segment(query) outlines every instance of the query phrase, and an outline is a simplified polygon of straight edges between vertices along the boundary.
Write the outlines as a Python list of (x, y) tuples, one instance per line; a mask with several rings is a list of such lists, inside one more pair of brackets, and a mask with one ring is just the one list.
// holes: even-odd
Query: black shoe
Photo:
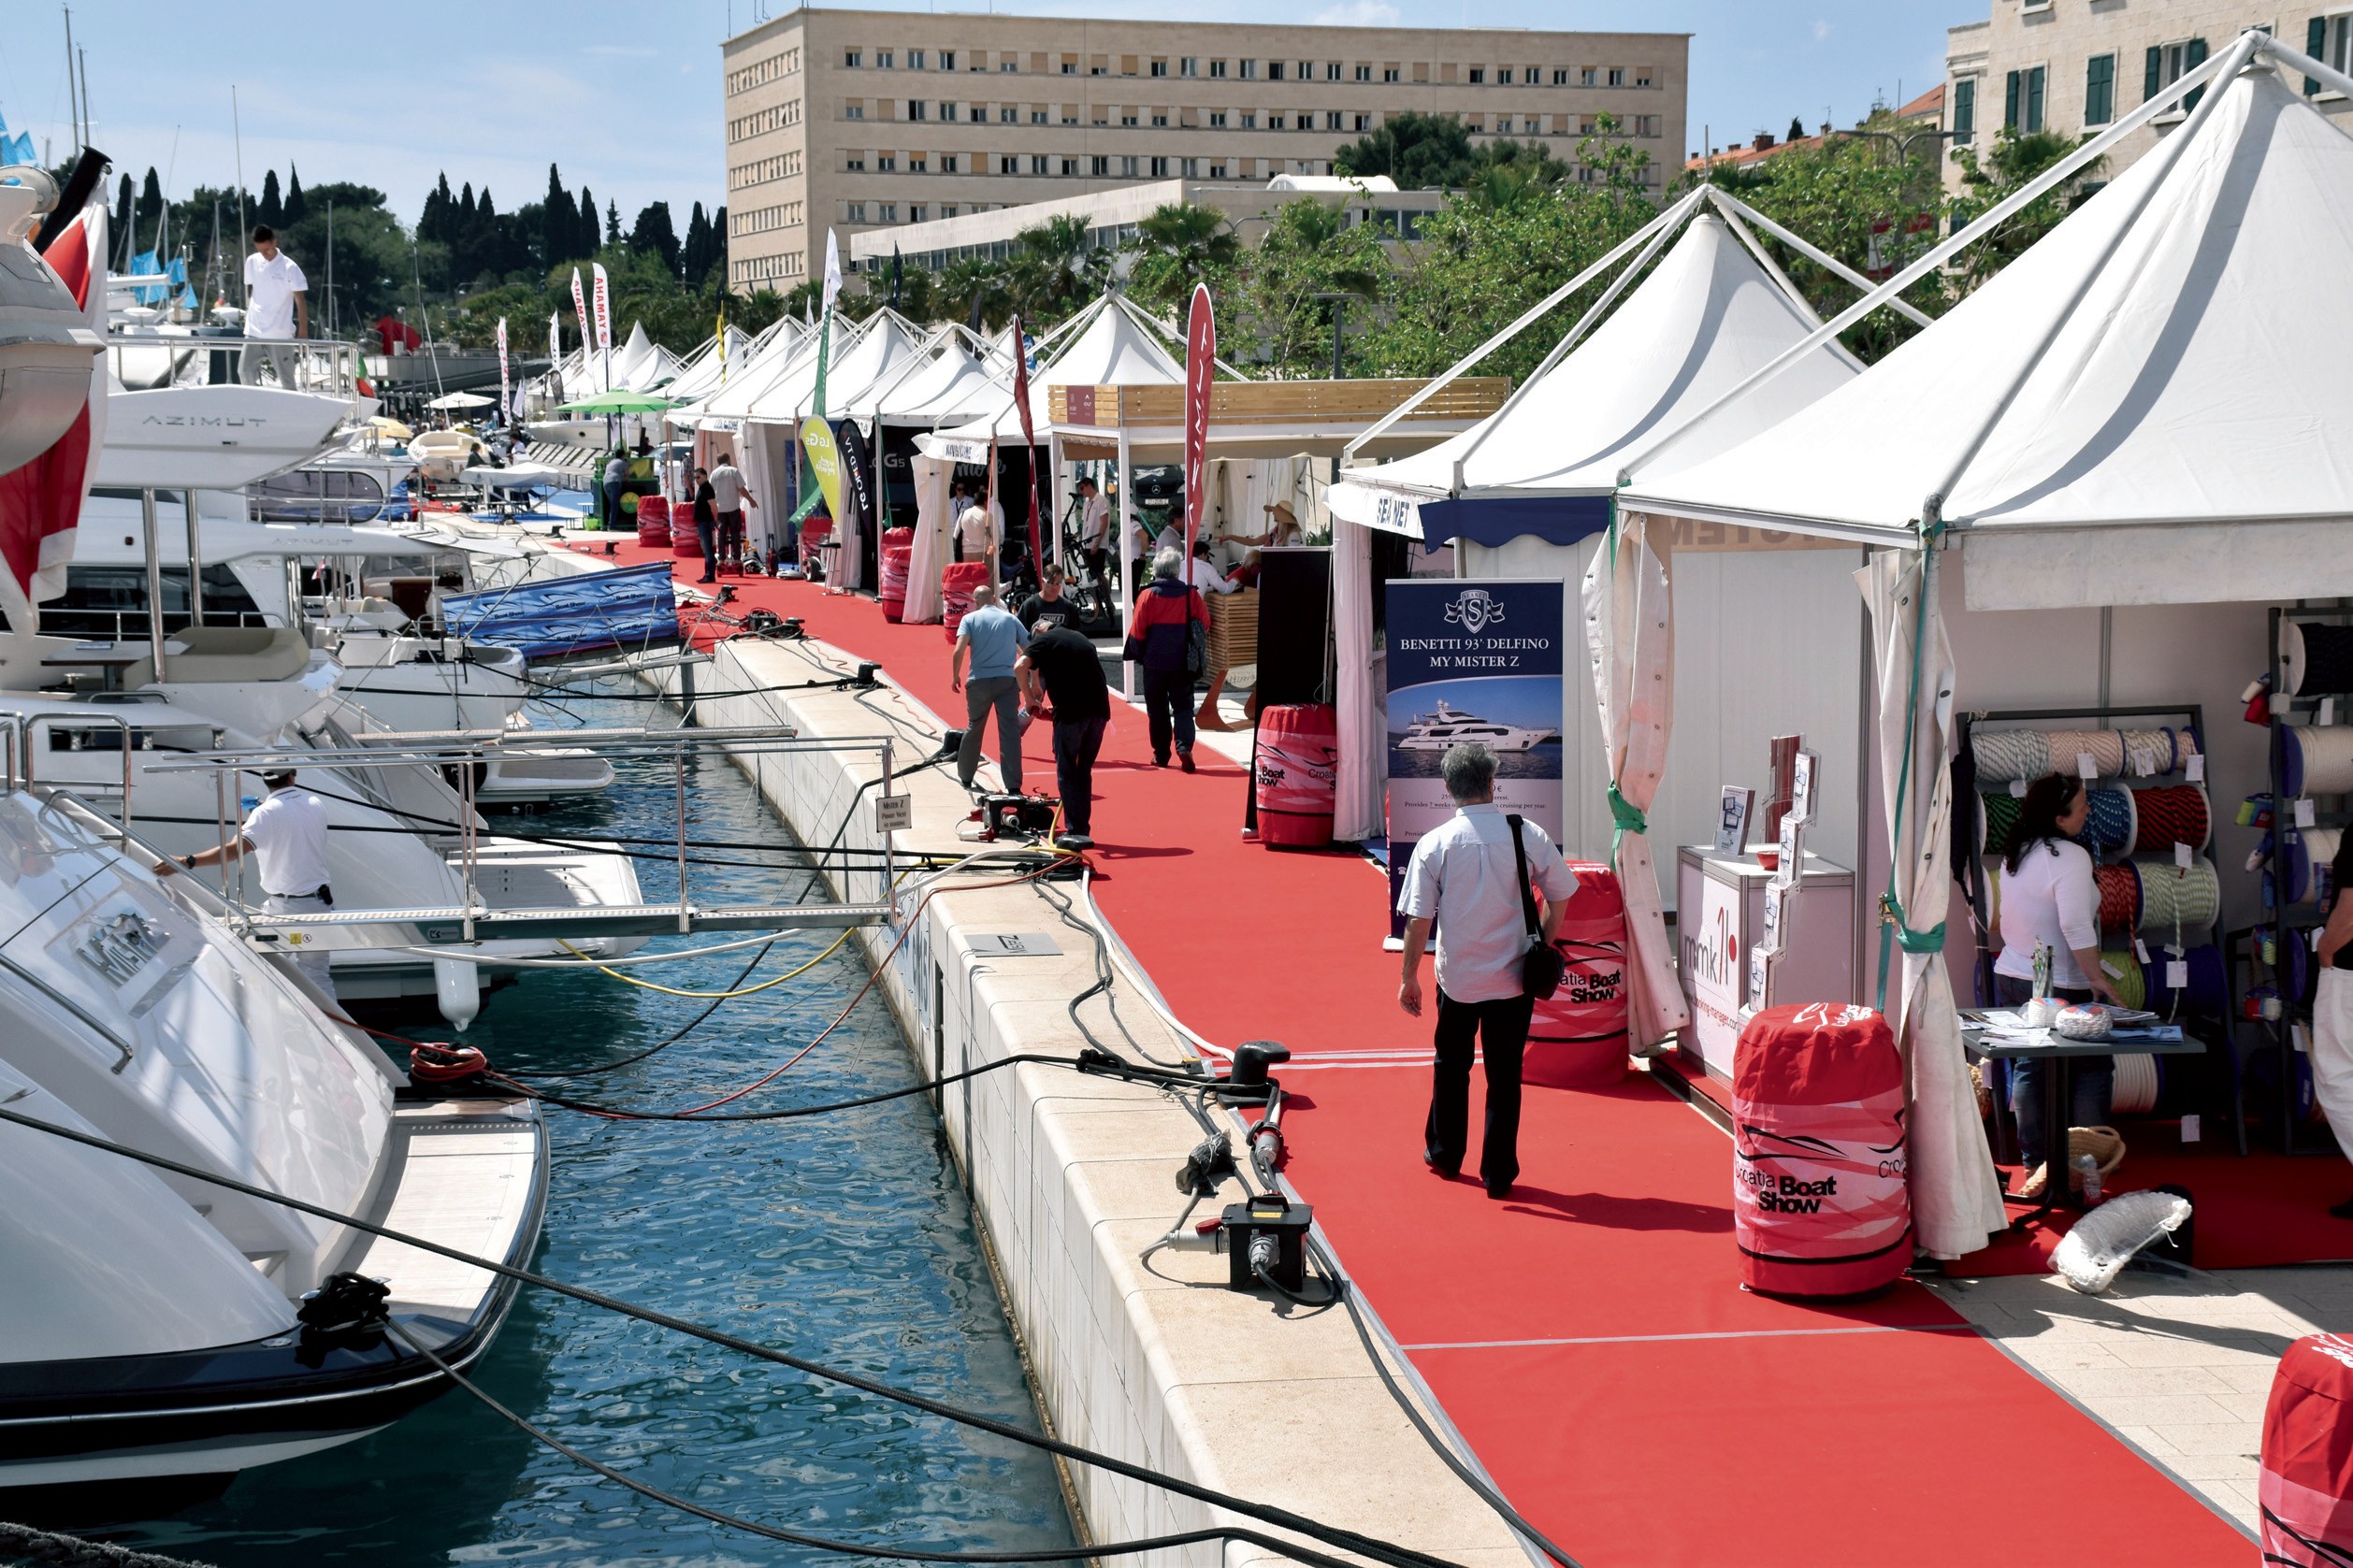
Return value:
[(1459, 1164), (1451, 1165), (1443, 1164), (1433, 1155), (1425, 1150), (1423, 1157), (1425, 1166), (1435, 1173), (1447, 1180), (1458, 1179), (1460, 1173)]
[(1186, 750), (1177, 754), (1178, 763), (1183, 772), (1190, 774), (1197, 772), (1191, 751)]
[(2331, 1216), (2346, 1220), (2353, 1220), (2353, 1198), (2349, 1198), (2346, 1201), (2332, 1206), (2327, 1211)]
[(1483, 1184), (1487, 1196), (1492, 1200), (1504, 1200), (1509, 1197), (1513, 1188), (1513, 1183), (1510, 1179), (1499, 1182), (1488, 1181)]
[(1154, 767), (1159, 768), (1166, 768), (1169, 764), (1169, 758), (1164, 755), (1156, 755), (1154, 759)]

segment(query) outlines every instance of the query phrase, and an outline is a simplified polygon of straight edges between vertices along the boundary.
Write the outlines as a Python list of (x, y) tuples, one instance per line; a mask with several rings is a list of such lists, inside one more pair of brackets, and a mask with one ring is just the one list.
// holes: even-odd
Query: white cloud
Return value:
[(1340, 26), (1372, 26), (1393, 25), (1399, 22), (1401, 14), (1396, 7), (1386, 0), (1341, 0), (1309, 19), (1312, 24)]
[(1812, 32), (1815, 42), (1826, 41), (1832, 31), (1832, 24), (1826, 20), (1817, 20), (1812, 23)]

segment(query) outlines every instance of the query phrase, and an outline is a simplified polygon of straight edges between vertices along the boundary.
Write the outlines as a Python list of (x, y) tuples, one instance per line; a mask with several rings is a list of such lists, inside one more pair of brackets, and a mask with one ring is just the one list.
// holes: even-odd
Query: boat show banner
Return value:
[(1388, 838), (1393, 935), (1402, 936), (1402, 924), (1393, 913), (1403, 870), (1419, 838), (1450, 819), (1455, 809), (1441, 778), (1440, 762), (1451, 745), (1474, 742), (1485, 745), (1496, 757), (1495, 804), (1542, 827), (1557, 845), (1563, 838), (1564, 595), (1560, 580), (1419, 578), (1386, 582)]

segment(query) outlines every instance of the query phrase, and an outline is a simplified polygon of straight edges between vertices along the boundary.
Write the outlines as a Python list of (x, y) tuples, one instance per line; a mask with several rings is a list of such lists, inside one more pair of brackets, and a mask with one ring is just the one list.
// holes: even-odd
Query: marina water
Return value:
[[(540, 1271), (1035, 1428), (1035, 1413), (963, 1191), (923, 1096), (804, 1121), (706, 1125), (614, 1121), (549, 1110), (555, 1158)], [(636, 1479), (724, 1511), (820, 1534), (952, 1550), (1048, 1549), (1074, 1540), (1050, 1459), (1029, 1448), (527, 1287), (475, 1378), (510, 1408)], [(223, 1497), (169, 1519), (94, 1534), (232, 1568), (363, 1561), (376, 1568), (475, 1562), (736, 1564), (801, 1562), (822, 1555), (714, 1526), (638, 1497), (575, 1466), (456, 1389), (368, 1440), (245, 1474)], [(797, 980), (724, 1003), (690, 1034), (642, 1063), (593, 1076), (540, 1081), (551, 1093), (617, 1105), (676, 1111), (728, 1093), (783, 1061), (836, 1015), (870, 972), (854, 941)], [(710, 1005), (591, 976), (540, 972), (498, 994), (468, 1036), (502, 1070), (577, 1069), (645, 1050)], [(773, 1108), (903, 1087), (918, 1075), (892, 1017), (871, 991), (848, 1022), (799, 1066), (729, 1110)], [(672, 771), (668, 760), (628, 762), (601, 801), (492, 825), (527, 834), (666, 836), (672, 821)], [(689, 831), (704, 842), (783, 844), (785, 836), (740, 770), (717, 757), (688, 763)], [(698, 856), (768, 866), (693, 866), (695, 896), (784, 901), (804, 896), (797, 854), (702, 848)], [(666, 705), (598, 700), (534, 706), (541, 726), (675, 722)], [(728, 990), (756, 948), (628, 971), (679, 990)], [(783, 935), (749, 979), (753, 984), (815, 957), (838, 932)], [(671, 898), (677, 881), (666, 849), (645, 844), (638, 868), (649, 900)], [(707, 946), (725, 937), (657, 937), (645, 950)]]

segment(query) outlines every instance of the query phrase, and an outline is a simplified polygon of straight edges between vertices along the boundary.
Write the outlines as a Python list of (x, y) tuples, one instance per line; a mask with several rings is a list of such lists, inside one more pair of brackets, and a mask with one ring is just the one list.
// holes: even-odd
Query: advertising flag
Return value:
[(497, 322), (496, 339), (500, 379), (499, 410), (502, 416), (511, 418), (512, 413), (512, 399), (510, 377), (508, 329), (506, 318), (502, 317)]
[(1216, 347), (1214, 312), (1206, 284), (1195, 284), (1188, 320), (1183, 474), (1186, 500), (1185, 558), (1190, 562), (1203, 525), (1206, 503), (1205, 447)]
[(609, 283), (606, 270), (601, 264), (592, 263), (594, 318), (597, 347), (601, 351), (608, 352), (613, 348), (612, 318)]
[(840, 454), (831, 427), (822, 417), (813, 417), (803, 420), (801, 432), (801, 444), (829, 514), (837, 520), (844, 515), (840, 498), (842, 480)]
[(841, 291), (843, 281), (837, 239), (834, 232), (829, 227), (823, 280), (821, 310), (830, 312)]
[(571, 273), (570, 289), (576, 321), (579, 324), (583, 344), (584, 353), (593, 340), (590, 320), (585, 297), (582, 278), (576, 266)]
[[(31, 606), (65, 594), (77, 539), (79, 520), (106, 432), (109, 356), (93, 352), (86, 396), (63, 430), (45, 450), (0, 477), (0, 605), (14, 626), (28, 627), (37, 619)], [(108, 209), (95, 204), (64, 230), (40, 259), (25, 258), (36, 275), (46, 266), (83, 313), (76, 336), (92, 346), (105, 343), (107, 330), (106, 267)]]
[[(1014, 398), (1018, 412), (1031, 473), (1028, 515), (1028, 540), (1032, 569), (1043, 572), (1044, 559), (1042, 553), (1038, 491), (1039, 467), (1036, 461), (1028, 361), (1027, 356), (1017, 351), (1014, 387)], [(1020, 316), (1016, 315), (1013, 324), (1013, 340), (1018, 346), (1025, 341)]]

